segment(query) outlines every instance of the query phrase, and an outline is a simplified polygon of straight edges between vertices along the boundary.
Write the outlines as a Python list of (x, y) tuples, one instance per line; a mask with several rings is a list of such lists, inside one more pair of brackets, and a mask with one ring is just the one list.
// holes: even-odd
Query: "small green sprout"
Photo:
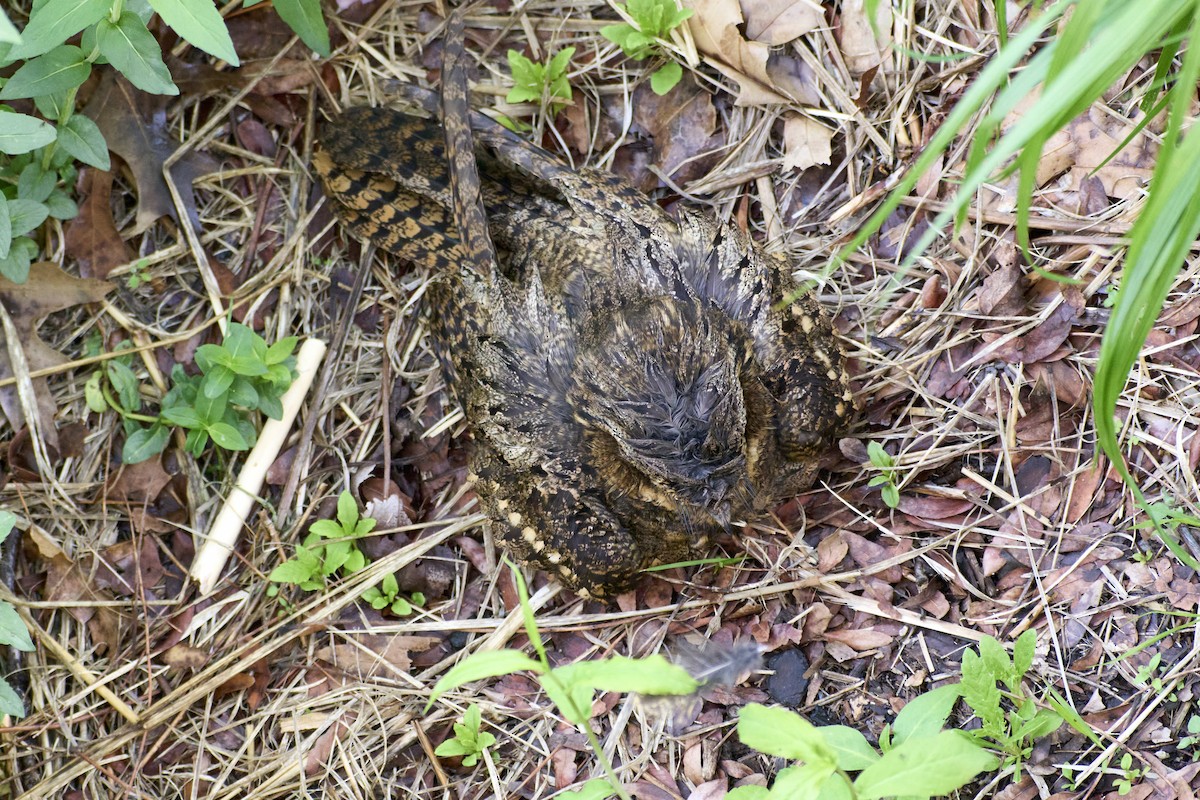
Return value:
[[(673, 30), (693, 15), (693, 9), (679, 9), (674, 0), (628, 0), (623, 10), (634, 23), (623, 22), (603, 27), (600, 32), (602, 36), (618, 45), (627, 56), (635, 60), (642, 60), (652, 56), (664, 54), (663, 41), (667, 39)], [(669, 61), (651, 75), (651, 86), (654, 92), (661, 96), (670, 91), (682, 78), (682, 67), (678, 62)]]
[(474, 766), (487, 749), (495, 745), (496, 737), (492, 734), (481, 730), (481, 713), (478, 704), (472, 704), (463, 715), (462, 722), (453, 724), (454, 736), (442, 742), (435, 750), (435, 755), (442, 757), (462, 756), (462, 765), (466, 767)]
[(567, 77), (567, 70), (570, 60), (575, 52), (575, 47), (568, 47), (561, 50), (544, 63), (535, 62), (514, 50), (509, 50), (507, 56), (514, 81), (514, 85), (506, 97), (508, 103), (530, 102), (548, 105), (554, 111), (572, 100), (572, 89)]

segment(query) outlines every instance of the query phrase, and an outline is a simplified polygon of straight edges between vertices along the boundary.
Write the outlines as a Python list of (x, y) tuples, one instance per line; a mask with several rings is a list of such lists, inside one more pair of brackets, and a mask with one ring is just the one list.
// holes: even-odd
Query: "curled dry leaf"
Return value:
[(803, 115), (793, 114), (785, 118), (783, 130), (784, 156), (783, 165), (785, 169), (793, 169), (804, 170), (819, 164), (830, 164), (832, 152), (831, 147), (833, 132), (819, 123)]
[(674, 90), (661, 98), (644, 83), (634, 94), (634, 121), (652, 141), (651, 161), (677, 185), (683, 185), (704, 175), (711, 169), (725, 140), (723, 131), (717, 133), (717, 114), (710, 94), (701, 88), (691, 75), (687, 75)]
[(815, 0), (741, 0), (741, 9), (745, 18), (746, 35), (749, 39), (773, 46), (785, 44), (794, 40), (823, 24), (825, 19), (823, 7)]
[[(178, 221), (176, 209), (164, 176), (164, 164), (183, 144), (171, 134), (167, 121), (163, 98), (140, 91), (108, 70), (83, 112), (99, 126), (111, 151), (122, 158), (130, 169), (138, 190), (138, 202), (135, 231), (142, 232), (162, 216), (170, 216)], [(171, 166), (170, 170), (180, 194), (189, 222), (198, 230), (199, 218), (192, 183), (198, 176), (216, 171), (218, 163), (208, 154), (189, 151)]]
[[(0, 299), (13, 322), (28, 368), (32, 372), (65, 364), (69, 359), (42, 340), (38, 333), (38, 324), (48, 314), (78, 305), (100, 301), (114, 287), (108, 282), (92, 279), (80, 279), (69, 275), (51, 262), (39, 262), (31, 266), (28, 280), (23, 284), (14, 284), (0, 277)], [(53, 423), (56, 409), (45, 378), (34, 378), (33, 385), (44, 434), (48, 435), (54, 430)], [(14, 385), (0, 386), (0, 406), (14, 429), (19, 429), (25, 422)], [(4, 333), (0, 329), (0, 380), (11, 378), (14, 374)]]

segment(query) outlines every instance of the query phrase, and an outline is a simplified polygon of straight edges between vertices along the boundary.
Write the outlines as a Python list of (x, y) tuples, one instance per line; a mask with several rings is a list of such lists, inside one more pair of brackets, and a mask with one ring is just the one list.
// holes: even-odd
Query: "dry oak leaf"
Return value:
[(825, 20), (824, 10), (816, 0), (741, 0), (741, 9), (744, 15), (746, 35), (749, 39), (774, 46), (791, 42), (823, 24)]
[(812, 105), (818, 104), (819, 96), (811, 86), (803, 63), (791, 58), (771, 58), (770, 47), (763, 42), (746, 40), (739, 31), (744, 19), (738, 0), (684, 0), (683, 5), (695, 12), (687, 22), (697, 47), (715, 69), (739, 84), (739, 93), (734, 105), (741, 106), (798, 103)]
[[(83, 112), (96, 123), (103, 134), (110, 150), (124, 160), (132, 174), (138, 193), (135, 233), (143, 231), (163, 216), (170, 216), (180, 222), (164, 173), (165, 163), (183, 144), (171, 134), (166, 117), (165, 98), (143, 92), (109, 71), (105, 75)], [(204, 153), (189, 151), (171, 165), (170, 172), (178, 190), (188, 220), (194, 229), (199, 229), (200, 223), (192, 184), (199, 176), (217, 171), (219, 165), (215, 159)]]
[(787, 116), (784, 122), (783, 134), (784, 154), (783, 165), (785, 169), (793, 169), (804, 170), (819, 164), (830, 164), (832, 153), (831, 144), (833, 132), (824, 126), (805, 116), (796, 114)]
[(76, 260), (81, 277), (106, 279), (113, 269), (133, 260), (133, 253), (121, 237), (114, 220), (110, 199), (113, 180), (111, 172), (88, 168), (84, 172), (81, 182), (86, 196), (79, 208), (79, 214), (65, 226), (65, 248), (68, 255)]
[[(40, 322), (48, 314), (78, 305), (101, 301), (113, 287), (109, 282), (93, 279), (80, 279), (69, 275), (51, 262), (39, 262), (32, 265), (25, 284), (14, 284), (0, 277), (0, 298), (15, 327), (28, 369), (32, 372), (65, 364), (69, 359), (42, 340), (36, 331)], [(44, 434), (53, 430), (53, 420), (56, 410), (45, 377), (32, 379)], [(25, 422), (14, 385), (0, 386), (0, 406), (14, 429), (19, 429)], [(4, 332), (0, 329), (0, 380), (11, 378), (14, 373), (9, 357), (9, 349)]]

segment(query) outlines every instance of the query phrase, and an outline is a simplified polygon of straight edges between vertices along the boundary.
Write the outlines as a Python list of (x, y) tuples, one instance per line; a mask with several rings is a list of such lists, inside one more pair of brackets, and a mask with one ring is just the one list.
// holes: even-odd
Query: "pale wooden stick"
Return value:
[(255, 447), (251, 450), (230, 494), (211, 526), (208, 536), (194, 559), (190, 572), (191, 576), (199, 585), (201, 595), (206, 595), (214, 588), (227, 560), (233, 550), (246, 519), (256, 500), (267, 470), (283, 445), (315, 376), (317, 368), (326, 351), (326, 343), (317, 339), (307, 339), (300, 348), (297, 357), (297, 377), (281, 399), (283, 414), (280, 420), (269, 419), (264, 426)]

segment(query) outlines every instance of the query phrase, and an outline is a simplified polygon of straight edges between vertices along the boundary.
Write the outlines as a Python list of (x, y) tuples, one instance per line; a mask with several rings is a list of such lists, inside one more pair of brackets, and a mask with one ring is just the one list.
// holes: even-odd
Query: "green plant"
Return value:
[[(338, 499), (335, 520), (318, 520), (310, 525), (308, 536), (297, 546), (295, 556), (276, 566), (268, 576), (268, 580), (276, 584), (294, 584), (306, 592), (325, 588), (327, 580), (337, 574), (347, 577), (365, 568), (370, 562), (358, 545), (358, 541), (373, 531), (377, 523), (376, 519), (360, 516), (354, 496), (348, 491), (342, 491)], [(424, 605), (425, 597), (420, 593), (414, 593), (408, 598), (401, 597), (396, 576), (390, 573), (382, 579), (380, 586), (367, 588), (362, 595), (362, 599), (376, 609), (388, 608), (396, 616), (407, 616), (413, 612), (413, 605)], [(279, 586), (273, 585), (267, 589), (269, 596), (278, 596)]]
[[(31, 235), (47, 218), (69, 219), (78, 213), (69, 193), (74, 181), (74, 160), (105, 170), (111, 168), (104, 135), (92, 120), (75, 112), (76, 94), (96, 65), (108, 63), (138, 89), (155, 94), (175, 95), (179, 93), (148, 24), (155, 13), (188, 43), (236, 66), (239, 60), (217, 6), (205, 0), (48, 0), (34, 4), (25, 27), (20, 32), (0, 9), (0, 68), (18, 65), (9, 77), (0, 79), (0, 100), (32, 99), (41, 119), (0, 103), (0, 274), (17, 284), (25, 281), (38, 247)], [(318, 0), (276, 0), (274, 7), (287, 24), (314, 50), (328, 56), (329, 40)], [(79, 33), (79, 46), (66, 43)]]
[(821, 797), (859, 799), (899, 796), (919, 798), (948, 794), (962, 787), (981, 772), (996, 768), (998, 761), (967, 734), (943, 728), (960, 694), (956, 684), (929, 691), (906, 704), (892, 724), (887, 741), (881, 738), (881, 753), (871, 746), (858, 730), (840, 725), (816, 727), (792, 711), (750, 703), (740, 712), (737, 730), (742, 743), (768, 754), (802, 762), (785, 768), (777, 774), (771, 788), (748, 786), (735, 788), (726, 795), (729, 800), (781, 800), (798, 797)]
[(1054, 732), (1063, 724), (1064, 718), (1056, 708), (1039, 707), (1038, 701), (1026, 693), (1022, 680), (1032, 664), (1036, 642), (1034, 630), (1028, 630), (1015, 641), (1012, 658), (993, 637), (985, 637), (979, 644), (978, 652), (970, 650), (964, 652), (961, 668), (962, 679), (959, 685), (964, 700), (980, 721), (981, 727), (970, 733), (976, 740), (990, 745), (1004, 753), (1004, 765), (1020, 771), (1020, 766), (1029, 755), (1035, 741)]
[(593, 779), (572, 796), (597, 800), (615, 795), (629, 800), (589, 723), (595, 691), (635, 692), (647, 695), (686, 695), (695, 691), (699, 685), (683, 668), (670, 663), (661, 655), (638, 658), (615, 656), (606, 659), (551, 667), (529, 601), (527, 586), (518, 570), (513, 567), (526, 632), (538, 658), (532, 658), (517, 650), (484, 651), (473, 653), (452, 668), (435, 684), (426, 707), (426, 711), (447, 691), (473, 681), (520, 671), (531, 671), (540, 685), (565, 719), (584, 731), (608, 779)]
[(158, 416), (141, 414), (141, 386), (126, 357), (114, 358), (93, 373), (85, 386), (85, 399), (90, 409), (98, 413), (113, 409), (123, 416), (126, 435), (122, 456), (124, 463), (139, 463), (162, 451), (168, 441), (172, 425), (187, 430), (185, 449), (193, 455), (200, 456), (210, 439), (218, 446), (229, 451), (243, 451), (254, 445), (257, 436), (252, 414), (258, 410), (275, 420), (282, 417), (281, 397), (294, 379), (296, 337), (287, 337), (270, 346), (251, 329), (239, 323), (229, 323), (222, 345), (206, 344), (196, 350), (195, 361), (202, 373), (189, 376), (178, 363), (171, 372), (172, 386), (163, 397)]
[[(1128, 468), (1117, 436), (1116, 405), (1135, 362), (1191, 245), (1200, 235), (1200, 194), (1192, 190), (1200, 181), (1200, 135), (1190, 123), (1193, 95), (1200, 73), (1200, 47), (1182, 45), (1200, 40), (1200, 0), (1056, 0), (1028, 19), (988, 61), (888, 197), (826, 268), (831, 272), (839, 268), (847, 256), (866, 243), (913, 190), (918, 180), (940, 160), (975, 115), (987, 111), (973, 138), (965, 170), (951, 199), (905, 257), (909, 264), (952, 222), (962, 225), (968, 207), (985, 181), (1018, 171), (1017, 237), (1028, 259), (1029, 224), (1037, 164), (1049, 139), (1122, 79), (1147, 55), (1156, 60), (1156, 69), (1143, 84), (1143, 126), (1165, 112), (1167, 119), (1146, 201), (1132, 227), (1115, 306), (1102, 339), (1092, 395), (1098, 442), (1177, 559), (1196, 570), (1200, 566), (1147, 501)], [(1007, 127), (1004, 122), (1019, 104), (1024, 105), (1019, 121)], [(870, 0), (872, 10), (880, 0)]]
[(567, 77), (567, 67), (575, 51), (575, 47), (568, 47), (561, 50), (543, 64), (534, 61), (514, 50), (508, 50), (507, 57), (515, 84), (505, 99), (510, 103), (531, 102), (549, 105), (554, 112), (565, 102), (570, 102), (572, 98), (572, 89)]
[(413, 604), (420, 606), (425, 604), (425, 598), (422, 593), (416, 592), (411, 595), (411, 601), (401, 596), (399, 592), (399, 585), (394, 573), (388, 573), (382, 580), (378, 587), (369, 587), (362, 593), (362, 599), (378, 610), (387, 608), (394, 614), (401, 617), (410, 615), (413, 611)]
[(297, 584), (302, 589), (309, 591), (324, 588), (326, 579), (340, 571), (345, 575), (353, 574), (367, 565), (367, 559), (355, 542), (375, 529), (376, 519), (360, 517), (355, 499), (349, 491), (344, 491), (339, 495), (335, 520), (318, 520), (310, 525), (308, 534), (301, 544), (297, 545), (296, 556), (276, 566), (268, 576), (268, 580), (277, 583)]
[(1132, 788), (1134, 783), (1141, 779), (1146, 771), (1145, 767), (1133, 767), (1133, 755), (1127, 752), (1123, 754), (1118, 765), (1122, 774), (1114, 781), (1118, 791), (1118, 795), (1123, 796), (1129, 794)]
[[(663, 41), (668, 38), (673, 30), (694, 14), (693, 9), (680, 9), (674, 0), (627, 0), (626, 6), (617, 6), (617, 10), (630, 20), (600, 28), (601, 35), (619, 46), (626, 55), (636, 60), (642, 60), (653, 55), (663, 54)], [(651, 87), (656, 94), (665, 95), (682, 79), (682, 66), (677, 62), (669, 60), (651, 75)]]
[(128, 277), (126, 279), (126, 285), (129, 290), (133, 291), (149, 281), (146, 259), (138, 259), (130, 268)]
[(435, 750), (435, 754), (440, 757), (463, 756), (462, 765), (466, 767), (474, 766), (487, 749), (495, 744), (497, 738), (492, 734), (481, 730), (481, 713), (478, 705), (472, 704), (463, 715), (462, 722), (453, 724), (454, 736), (442, 742)]
[[(33, 651), (34, 647), (28, 629), (13, 606), (7, 601), (0, 599), (0, 645), (7, 645), (22, 651)], [(0, 676), (0, 713), (22, 718), (25, 714), (24, 705), (20, 697), (8, 683), (4, 676)], [(0, 511), (0, 546), (11, 533), (16, 523), (16, 516), (9, 511)]]
[(867, 487), (880, 487), (881, 497), (886, 505), (893, 509), (898, 506), (900, 497), (897, 476), (896, 463), (894, 457), (886, 451), (880, 443), (871, 440), (867, 445), (868, 458), (872, 466), (880, 470), (880, 474), (871, 478)]
[(1178, 744), (1178, 748), (1182, 750), (1191, 750), (1190, 756), (1192, 761), (1200, 760), (1200, 715), (1194, 714), (1190, 715), (1186, 724), (1187, 735), (1181, 738)]

